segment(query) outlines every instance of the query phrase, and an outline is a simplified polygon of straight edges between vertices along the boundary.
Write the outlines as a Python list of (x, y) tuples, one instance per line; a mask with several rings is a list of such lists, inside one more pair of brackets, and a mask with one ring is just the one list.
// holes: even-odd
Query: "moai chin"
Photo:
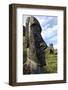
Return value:
[(29, 59), (31, 64), (31, 62), (33, 62), (37, 63), (37, 67), (39, 65), (41, 67), (45, 65), (46, 65), (45, 55), (45, 51), (44, 51), (47, 47), (47, 45), (44, 41), (41, 35), (42, 28), (41, 27), (39, 22), (35, 17), (31, 16), (27, 18), (26, 23), (26, 33), (27, 47), (27, 61)]

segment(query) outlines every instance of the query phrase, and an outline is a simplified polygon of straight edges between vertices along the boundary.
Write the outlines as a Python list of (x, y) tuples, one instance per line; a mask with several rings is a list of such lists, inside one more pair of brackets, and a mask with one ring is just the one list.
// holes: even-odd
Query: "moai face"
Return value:
[[(42, 29), (39, 22), (38, 22), (38, 20), (34, 17), (31, 16), (31, 17), (28, 17), (28, 23), (26, 27), (27, 27), (28, 37), (29, 40), (28, 41), (29, 41), (29, 48), (31, 49), (29, 50), (30, 52), (29, 53), (30, 53), (30, 57), (32, 60), (35, 59), (34, 57), (37, 57), (37, 60), (38, 60), (38, 64), (40, 64), (40, 66), (42, 66), (46, 64), (46, 61), (45, 61), (45, 51), (44, 51), (47, 47), (46, 43), (44, 41), (42, 37), (41, 34)], [(33, 57), (33, 56), (35, 56)], [(32, 58), (31, 57), (32, 57)]]

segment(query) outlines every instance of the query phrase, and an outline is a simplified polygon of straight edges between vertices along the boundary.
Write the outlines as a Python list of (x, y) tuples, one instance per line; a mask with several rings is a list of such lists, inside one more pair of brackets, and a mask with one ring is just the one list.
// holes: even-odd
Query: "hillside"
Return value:
[(57, 54), (50, 54), (48, 50), (47, 48), (45, 51), (46, 66), (44, 66), (44, 72), (47, 73), (56, 73), (57, 71)]

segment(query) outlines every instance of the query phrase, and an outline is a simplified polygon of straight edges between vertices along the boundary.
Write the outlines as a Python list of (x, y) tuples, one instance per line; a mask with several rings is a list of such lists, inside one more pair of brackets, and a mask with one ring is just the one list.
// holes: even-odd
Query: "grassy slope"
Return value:
[(53, 54), (49, 54), (47, 49), (45, 54), (46, 60), (46, 66), (44, 66), (44, 72), (47, 73), (56, 73), (57, 71), (57, 55)]

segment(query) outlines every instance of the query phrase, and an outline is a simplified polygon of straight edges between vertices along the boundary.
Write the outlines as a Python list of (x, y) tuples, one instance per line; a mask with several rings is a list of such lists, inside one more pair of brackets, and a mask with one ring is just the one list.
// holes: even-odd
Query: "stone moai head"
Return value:
[(37, 62), (37, 64), (41, 66), (46, 65), (45, 55), (45, 51), (44, 51), (47, 47), (47, 45), (44, 41), (41, 35), (42, 28), (41, 27), (39, 22), (35, 17), (31, 16), (27, 18), (26, 23), (26, 36), (27, 44), (27, 48), (29, 48), (28, 55), (27, 55), (29, 59), (35, 62)]

